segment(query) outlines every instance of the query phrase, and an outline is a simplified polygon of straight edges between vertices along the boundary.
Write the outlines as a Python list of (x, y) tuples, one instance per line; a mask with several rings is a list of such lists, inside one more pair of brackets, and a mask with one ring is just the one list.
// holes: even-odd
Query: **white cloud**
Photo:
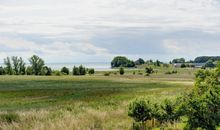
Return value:
[[(47, 54), (51, 57), (60, 57), (61, 59), (68, 56), (71, 57), (78, 57), (79, 55), (82, 57), (102, 57), (102, 59), (109, 59), (113, 54), (109, 54), (108, 49), (109, 48), (96, 46), (96, 45), (93, 41), (95, 36), (101, 38), (100, 34), (110, 35), (119, 32), (123, 34), (132, 32), (137, 35), (128, 35), (132, 37), (143, 34), (135, 32), (157, 30), (155, 31), (164, 33), (186, 30), (200, 30), (201, 32), (216, 33), (220, 33), (220, 6), (218, 0), (61, 0), (0, 0), (0, 40), (0, 44), (11, 51), (0, 53), (0, 58), (6, 55), (20, 54), (26, 56), (34, 53)], [(155, 35), (153, 42), (158, 41), (161, 46), (161, 41), (164, 48), (173, 54), (177, 54), (199, 55), (201, 50), (206, 54), (217, 54), (219, 50), (215, 48), (211, 51), (207, 51), (202, 47), (206, 47), (210, 48), (208, 44), (216, 45), (217, 47), (218, 43), (207, 40), (203, 42), (204, 37), (200, 37), (201, 41), (186, 37), (183, 39), (172, 38), (176, 36), (164, 37), (160, 37), (159, 41)], [(31, 39), (20, 37), (13, 37), (12, 34), (26, 35), (39, 35), (45, 38), (46, 41), (40, 44), (36, 40), (38, 37)], [(146, 42), (150, 47), (152, 44), (142, 37), (140, 41), (142, 46)], [(1, 36), (2, 33), (7, 33), (8, 37)], [(116, 37), (112, 37), (112, 41), (116, 40), (120, 41), (120, 38), (114, 39)], [(111, 49), (115, 52), (120, 52), (115, 50), (114, 45)], [(152, 48), (150, 54), (154, 55)], [(117, 43), (118, 44), (127, 44), (125, 43)], [(141, 41), (143, 38), (144, 42)], [(53, 42), (48, 42), (50, 40)]]

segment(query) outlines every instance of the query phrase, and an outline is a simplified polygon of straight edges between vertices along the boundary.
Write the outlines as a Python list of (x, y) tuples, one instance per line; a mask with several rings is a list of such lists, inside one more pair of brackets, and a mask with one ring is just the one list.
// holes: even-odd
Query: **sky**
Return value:
[(220, 0), (0, 0), (0, 63), (3, 62), (3, 58), (10, 56), (20, 56), (27, 59), (34, 54), (38, 55), (44, 59), (47, 63), (82, 62), (110, 62), (114, 56), (121, 55), (134, 60), (141, 57), (146, 60), (151, 59), (155, 60), (157, 59), (167, 62), (174, 58), (181, 57), (188, 59), (193, 59), (198, 56), (206, 55), (213, 56), (220, 55)]

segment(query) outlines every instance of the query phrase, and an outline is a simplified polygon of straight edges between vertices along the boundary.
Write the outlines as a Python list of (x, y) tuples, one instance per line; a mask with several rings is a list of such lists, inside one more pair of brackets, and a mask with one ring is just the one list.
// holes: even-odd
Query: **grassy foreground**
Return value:
[[(155, 100), (162, 100), (165, 98), (170, 98), (175, 97), (184, 91), (191, 88), (193, 84), (193, 77), (186, 74), (180, 75), (165, 76), (164, 74), (153, 75), (149, 77), (134, 75), (126, 75), (122, 76), (116, 75), (108, 76), (104, 76), (100, 75), (90, 76), (81, 76), (77, 77), (73, 76), (48, 76), (50, 77), (42, 76), (0, 76), (0, 129), (10, 129), (27, 130), (31, 129), (44, 130), (52, 129), (57, 130), (63, 129), (86, 130), (130, 130), (133, 122), (127, 115), (128, 104), (136, 97), (147, 96)], [(4, 115), (8, 115), (15, 120), (11, 122)]]

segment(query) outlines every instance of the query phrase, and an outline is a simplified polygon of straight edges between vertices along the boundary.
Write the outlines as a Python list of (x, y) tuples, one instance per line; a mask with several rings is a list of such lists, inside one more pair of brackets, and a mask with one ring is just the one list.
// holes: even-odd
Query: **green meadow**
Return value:
[[(130, 70), (126, 70), (125, 75), (121, 75), (111, 72), (110, 76), (104, 76), (104, 72), (98, 72), (94, 75), (78, 76), (0, 76), (0, 129), (9, 130), (14, 129), (23, 130), (27, 130), (31, 129), (35, 130), (62, 129), (66, 130), (70, 129), (79, 130), (127, 130), (132, 129), (133, 120), (127, 116), (129, 103), (136, 98), (141, 97), (151, 98), (152, 100), (161, 101), (166, 98), (173, 98), (192, 88), (194, 79), (194, 75), (195, 69), (177, 69), (178, 73), (169, 75), (164, 74), (168, 69), (157, 68), (158, 72), (148, 76), (144, 76), (144, 70), (140, 69)], [(175, 129), (181, 129), (184, 125), (182, 124), (175, 125)]]

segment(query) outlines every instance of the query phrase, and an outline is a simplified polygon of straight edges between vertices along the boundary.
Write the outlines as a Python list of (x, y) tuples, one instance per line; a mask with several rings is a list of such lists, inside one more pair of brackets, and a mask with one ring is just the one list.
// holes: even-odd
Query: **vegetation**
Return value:
[(116, 57), (112, 60), (111, 65), (112, 68), (117, 67), (135, 67), (135, 63), (134, 62), (130, 60), (125, 57), (121, 56), (118, 56)]
[(74, 66), (73, 71), (73, 75), (85, 75), (86, 73), (86, 68), (81, 65), (78, 67)]
[(34, 76), (35, 75), (41, 75), (41, 70), (43, 69), (44, 65), (45, 65), (44, 60), (39, 57), (35, 55), (33, 55), (29, 60), (30, 63), (33, 71)]
[(182, 97), (176, 98), (176, 101), (172, 101), (167, 99), (164, 101), (164, 105), (160, 105), (156, 102), (153, 106), (149, 100), (145, 100), (143, 99), (132, 102), (129, 108), (128, 115), (133, 118), (137, 122), (141, 122), (141, 128), (146, 129), (145, 125), (147, 120), (155, 120), (159, 121), (161, 127), (163, 127), (163, 124), (171, 123), (172, 124), (179, 120), (182, 117), (186, 117), (187, 121), (185, 129), (190, 130), (201, 128), (201, 129), (214, 130), (220, 125), (220, 90), (219, 86), (220, 84), (219, 80), (220, 72), (220, 62), (217, 69), (213, 70), (200, 70), (195, 74), (196, 78), (195, 85), (191, 92), (183, 95)]
[(124, 75), (125, 71), (124, 72), (124, 68), (121, 67), (119, 70), (120, 75)]
[(172, 63), (185, 63), (185, 59), (183, 58), (176, 58), (178, 59), (173, 59)]
[(141, 58), (139, 58), (139, 59), (135, 61), (136, 66), (137, 65), (140, 65), (145, 64), (145, 61)]
[(95, 69), (94, 68), (90, 68), (89, 70), (88, 68), (88, 74), (90, 75), (95, 74)]
[(194, 62), (197, 63), (205, 63), (209, 61), (210, 60), (214, 62), (215, 61), (220, 61), (220, 56), (203, 56), (195, 58)]
[(62, 73), (66, 75), (69, 75), (70, 72), (68, 68), (67, 67), (63, 67), (61, 70)]

